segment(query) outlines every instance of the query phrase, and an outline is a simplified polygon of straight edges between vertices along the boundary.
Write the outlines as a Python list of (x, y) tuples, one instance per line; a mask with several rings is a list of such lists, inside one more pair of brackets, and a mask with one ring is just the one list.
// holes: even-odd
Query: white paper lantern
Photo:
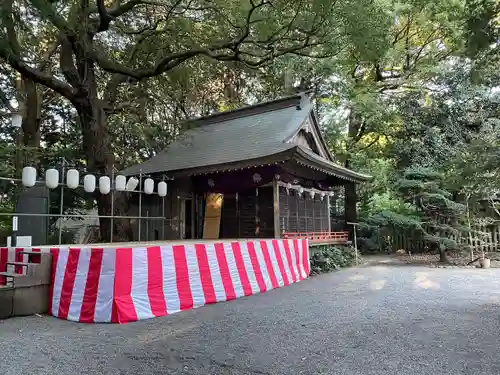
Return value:
[(322, 202), (325, 196), (325, 192), (321, 192), (320, 197), (321, 195), (321, 197)]
[(315, 193), (315, 191), (311, 190), (310, 192), (310, 196), (313, 200), (314, 199)]
[(88, 174), (84, 176), (83, 184), (84, 182), (84, 188), (85, 192), (92, 193), (95, 191), (96, 185), (96, 178), (95, 176), (91, 174)]
[(115, 179), (115, 190), (118, 191), (124, 191), (126, 188), (126, 177), (122, 175), (118, 175)]
[(152, 179), (148, 178), (144, 181), (144, 193), (147, 194), (152, 194), (154, 189), (154, 182)]
[(23, 119), (22, 115), (18, 113), (14, 113), (12, 114), (11, 123), (14, 128), (20, 128), (22, 127), (22, 123)]
[(99, 190), (101, 194), (105, 195), (109, 193), (110, 192), (111, 184), (110, 178), (107, 176), (103, 176), (99, 178)]
[(290, 183), (289, 182), (286, 186), (287, 189), (292, 189), (292, 184)]
[(51, 189), (55, 189), (58, 185), (59, 181), (59, 171), (55, 169), (48, 169), (45, 174), (45, 176), (46, 186)]
[(301, 186), (298, 191), (300, 196), (301, 195), (302, 195), (304, 191), (304, 190)]
[(336, 194), (333, 192), (329, 192), (329, 196), (332, 197)]
[(167, 194), (167, 183), (163, 181), (162, 181), (158, 183), (158, 195), (161, 197), (165, 197)]
[(26, 187), (32, 187), (35, 185), (36, 181), (36, 176), (37, 172), (35, 168), (33, 167), (24, 167), (22, 171), (22, 184)]
[(66, 181), (67, 187), (71, 189), (75, 189), (78, 187), (79, 183), (79, 172), (75, 169), (71, 169), (67, 171), (66, 177)]
[(138, 184), (139, 184), (139, 180), (134, 177), (130, 177), (126, 185), (126, 189), (127, 191), (131, 191), (135, 190)]

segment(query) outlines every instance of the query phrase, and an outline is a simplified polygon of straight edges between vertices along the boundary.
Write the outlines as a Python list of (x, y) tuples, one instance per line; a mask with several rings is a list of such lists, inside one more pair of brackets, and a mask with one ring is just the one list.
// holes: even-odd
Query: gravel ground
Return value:
[(500, 359), (497, 354), (500, 347), (500, 270), (429, 269), (420, 267), (375, 265), (370, 267), (351, 269), (312, 278), (301, 283), (260, 295), (205, 307), (171, 316), (125, 325), (86, 325), (67, 322), (48, 317), (29, 317), (0, 321), (0, 375), (39, 374), (198, 374), (202, 375), (299, 374), (382, 374), (401, 375), (428, 374), (500, 374)]

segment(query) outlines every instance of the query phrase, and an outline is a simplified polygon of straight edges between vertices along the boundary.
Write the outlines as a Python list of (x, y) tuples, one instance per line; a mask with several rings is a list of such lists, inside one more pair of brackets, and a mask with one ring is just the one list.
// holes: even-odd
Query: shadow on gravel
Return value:
[(430, 263), (425, 261), (419, 261), (407, 262), (400, 259), (396, 257), (388, 256), (364, 256), (364, 263), (360, 266), (364, 267), (379, 266), (403, 267), (414, 266), (430, 266)]

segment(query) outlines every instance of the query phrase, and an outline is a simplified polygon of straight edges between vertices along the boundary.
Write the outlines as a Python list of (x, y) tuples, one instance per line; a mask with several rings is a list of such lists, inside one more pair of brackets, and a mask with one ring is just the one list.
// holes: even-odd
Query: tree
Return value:
[(447, 250), (459, 249), (458, 241), (463, 233), (467, 232), (468, 228), (463, 225), (465, 210), (465, 206), (454, 201), (452, 193), (446, 190), (444, 176), (428, 168), (413, 167), (406, 170), (402, 178), (397, 182), (398, 188), (406, 202), (413, 204), (416, 208), (420, 218), (421, 224), (417, 233), (426, 242), (430, 244), (430, 249), (439, 252), (441, 262), (449, 262), (446, 254)]
[[(349, 23), (354, 24), (356, 18), (350, 10), (351, 3), (347, 1), (332, 2), (324, 0), (303, 1), (265, 0), (232, 1), (138, 0), (108, 2), (97, 0), (93, 4), (88, 0), (61, 1), (37, 0), (5, 0), (0, 7), (0, 57), (25, 78), (49, 88), (69, 101), (78, 115), (88, 171), (109, 175), (115, 160), (108, 123), (109, 117), (131, 104), (123, 99), (144, 80), (174, 71), (185, 62), (197, 57), (204, 57), (223, 62), (237, 61), (254, 68), (264, 65), (285, 54), (320, 57), (334, 55), (343, 47), (344, 30)], [(48, 70), (40, 63), (42, 51), (34, 46), (41, 41), (53, 51), (56, 65)], [(99, 215), (109, 215), (111, 203), (109, 195), (97, 195)], [(115, 237), (126, 239), (128, 230), (124, 221), (116, 220)], [(126, 208), (124, 195), (119, 195), (115, 207), (117, 215), (124, 215)], [(103, 219), (101, 226), (101, 235), (111, 232), (109, 225)]]

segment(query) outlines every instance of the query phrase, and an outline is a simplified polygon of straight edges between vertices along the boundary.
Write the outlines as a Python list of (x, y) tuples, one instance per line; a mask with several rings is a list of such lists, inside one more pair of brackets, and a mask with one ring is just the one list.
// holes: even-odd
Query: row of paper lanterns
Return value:
[[(118, 174), (115, 178), (115, 191), (134, 191), (137, 187), (139, 183), (138, 179), (134, 177), (129, 177), (128, 182), (126, 177)], [(32, 187), (36, 184), (37, 172), (34, 167), (24, 167), (22, 171), (22, 184), (26, 187)], [(53, 189), (59, 187), (59, 171), (56, 169), (48, 169), (45, 173), (45, 183), (48, 188)], [(79, 186), (80, 180), (80, 175), (77, 169), (69, 169), (66, 174), (66, 186), (71, 189), (75, 189)], [(83, 187), (85, 192), (92, 193), (96, 190), (96, 176), (90, 174), (86, 174), (83, 179)], [(107, 176), (100, 176), (98, 186), (100, 193), (106, 195), (111, 191), (111, 179)], [(144, 194), (152, 194), (154, 191), (154, 180), (147, 177), (144, 181)], [(159, 196), (163, 197), (167, 195), (167, 183), (162, 181), (157, 184), (157, 192)]]

